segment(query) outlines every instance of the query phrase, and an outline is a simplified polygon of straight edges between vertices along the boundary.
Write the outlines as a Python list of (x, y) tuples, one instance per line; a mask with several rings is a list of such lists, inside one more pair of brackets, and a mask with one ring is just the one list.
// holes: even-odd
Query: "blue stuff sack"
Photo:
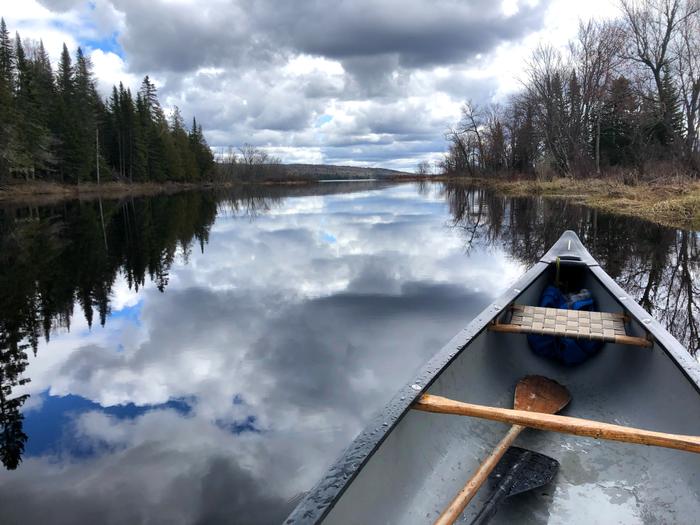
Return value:
[[(545, 335), (529, 334), (527, 337), (529, 345), (535, 354), (551, 359), (570, 366), (580, 364), (599, 351), (604, 344), (599, 341), (558, 337)], [(544, 290), (539, 303), (539, 307), (592, 311), (594, 307), (594, 301), (589, 291), (585, 289), (575, 294), (564, 295), (557, 286), (550, 285)]]

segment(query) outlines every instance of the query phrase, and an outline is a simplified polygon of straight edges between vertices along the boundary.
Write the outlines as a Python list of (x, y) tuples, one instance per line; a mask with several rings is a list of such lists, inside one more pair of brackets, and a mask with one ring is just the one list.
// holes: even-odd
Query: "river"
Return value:
[(372, 181), (201, 192), (116, 200), (66, 201), (50, 205), (4, 204), (0, 212), (0, 371), (3, 433), (0, 445), (0, 505), (3, 523), (279, 523), (369, 420), (427, 359), (520, 276), (567, 229), (575, 230), (606, 271), (695, 354), (700, 343), (700, 234), (602, 213), (564, 201), (535, 198), (506, 198), (478, 188), (424, 184), (390, 185)]

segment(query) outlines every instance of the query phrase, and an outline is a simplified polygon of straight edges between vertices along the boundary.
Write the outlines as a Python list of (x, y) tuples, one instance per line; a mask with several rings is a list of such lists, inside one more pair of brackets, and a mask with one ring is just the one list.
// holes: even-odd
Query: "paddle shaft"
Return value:
[(628, 427), (572, 417), (471, 404), (453, 400), (439, 396), (424, 394), (412, 407), (416, 409), (429, 412), (471, 416), (543, 430), (622, 442), (663, 447), (696, 453), (700, 453), (700, 437), (664, 433)]
[(434, 523), (434, 525), (451, 525), (457, 520), (473, 497), (478, 491), (505, 453), (525, 427), (520, 425), (514, 425), (498, 444), (493, 451), (482, 463), (470, 479), (445, 509)]

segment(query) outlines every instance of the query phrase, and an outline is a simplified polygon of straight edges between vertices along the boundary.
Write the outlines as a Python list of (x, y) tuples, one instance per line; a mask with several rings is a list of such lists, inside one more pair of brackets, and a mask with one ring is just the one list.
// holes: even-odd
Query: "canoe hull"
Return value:
[[(521, 377), (530, 374), (544, 375), (565, 384), (574, 396), (567, 415), (668, 432), (700, 435), (700, 376), (697, 365), (684, 348), (611, 280), (581, 245), (574, 233), (567, 232), (541, 261), (443, 348), (360, 436), (289, 518), (295, 522), (358, 523), (427, 523), (436, 518), (507, 429), (506, 425), (473, 418), (433, 414), (410, 410), (410, 405), (423, 391), (478, 404), (512, 407), (513, 387)], [(700, 456), (674, 451), (526, 430), (516, 444), (554, 457), (561, 462), (560, 474), (550, 488), (514, 498), (497, 516), (495, 523), (592, 523), (598, 515), (605, 523), (679, 522), (700, 512)], [(565, 265), (582, 276), (583, 284), (592, 291), (601, 311), (625, 311), (631, 316), (630, 335), (644, 336), (648, 329), (654, 334), (654, 346), (648, 349), (608, 344), (599, 355), (578, 367), (568, 368), (534, 356), (522, 335), (486, 331), (488, 323), (503, 313), (509, 303), (536, 304), (544, 287), (551, 281), (555, 256), (563, 256)], [(466, 511), (466, 517), (475, 514), (487, 492), (483, 490)]]

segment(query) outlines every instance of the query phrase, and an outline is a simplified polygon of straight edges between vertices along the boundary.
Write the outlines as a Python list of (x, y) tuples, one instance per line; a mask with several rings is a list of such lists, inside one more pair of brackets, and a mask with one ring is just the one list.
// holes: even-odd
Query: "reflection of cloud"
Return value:
[(42, 523), (62, 524), (85, 523), (166, 523), (170, 524), (226, 522), (235, 516), (235, 523), (273, 523), (292, 509), (287, 499), (278, 496), (280, 491), (273, 480), (265, 480), (250, 466), (248, 457), (268, 458), (285, 467), (284, 459), (268, 453), (258, 445), (242, 440), (235, 441), (230, 434), (213, 426), (197, 427), (197, 420), (182, 417), (172, 410), (162, 410), (144, 415), (133, 420), (118, 420), (95, 412), (84, 414), (76, 424), (87, 443), (99, 442), (115, 445), (106, 453), (89, 461), (64, 459), (59, 463), (43, 459), (27, 458), (16, 473), (0, 472), (0, 504), (3, 509), (3, 523), (13, 524)]
[[(12, 479), (0, 472), (0, 504), (14, 497), (13, 512), (33, 502), (25, 523), (37, 521), (40, 512), (56, 507), (57, 523), (69, 517), (112, 516), (129, 523), (157, 515), (165, 522), (211, 522), (235, 515), (259, 523), (280, 521), (289, 509), (288, 499), (311, 487), (325, 468), (370, 418), (421, 365), (498, 293), (521, 268), (500, 254), (474, 250), (466, 259), (458, 233), (446, 227), (447, 207), (433, 198), (417, 198), (412, 187), (396, 187), (385, 191), (291, 199), (282, 204), (282, 213), (263, 214), (254, 221), (229, 216), (218, 219), (204, 254), (193, 251), (187, 264), (174, 264), (165, 294), (149, 285), (135, 297), (120, 291), (122, 315), (111, 316), (105, 325), (79, 336), (74, 332), (58, 336), (30, 363), (28, 392), (78, 396), (104, 407), (131, 404), (152, 409), (126, 417), (93, 408), (74, 417), (74, 440), (96, 452), (89, 458), (72, 458), (69, 448), (48, 457), (29, 457)], [(190, 409), (186, 414), (161, 406), (174, 399), (186, 399)], [(138, 306), (138, 324), (123, 314)], [(326, 233), (336, 238), (332, 244), (323, 239)]]

